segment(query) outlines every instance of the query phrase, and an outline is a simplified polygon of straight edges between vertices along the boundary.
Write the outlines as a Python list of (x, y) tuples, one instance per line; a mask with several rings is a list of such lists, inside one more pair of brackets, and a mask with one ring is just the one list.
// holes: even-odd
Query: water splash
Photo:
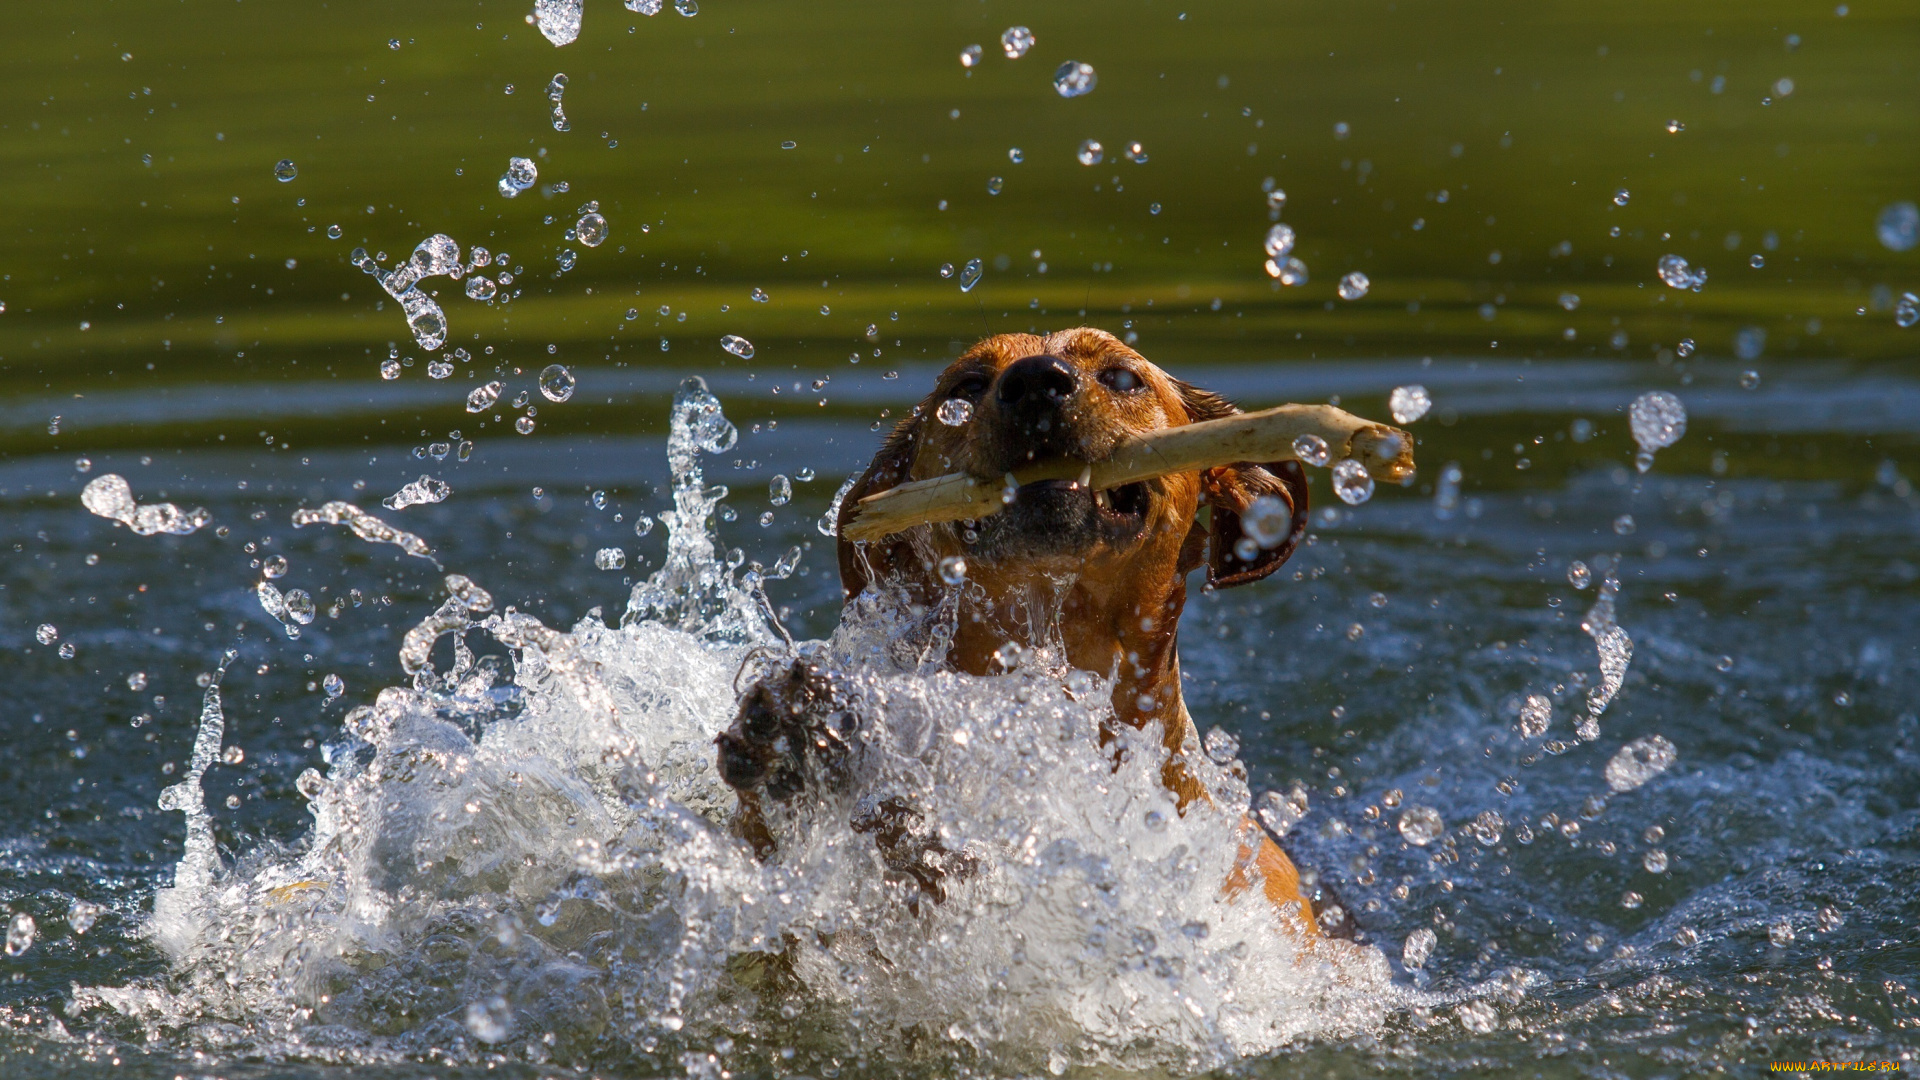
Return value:
[(81, 495), (83, 506), (93, 514), (120, 522), (136, 534), (144, 536), (162, 533), (181, 535), (191, 534), (211, 522), (211, 514), (203, 508), (186, 511), (171, 503), (140, 505), (133, 497), (129, 483), (121, 475), (109, 473), (97, 477), (83, 488)]
[(420, 242), (406, 262), (390, 270), (383, 269), (363, 248), (356, 248), (349, 258), (362, 271), (375, 279), (390, 296), (400, 303), (410, 329), (420, 349), (439, 349), (446, 341), (448, 328), (444, 312), (433, 298), (416, 286), (418, 282), (429, 277), (445, 275), (457, 279), (464, 274), (457, 243), (444, 234), (436, 234)]
[(202, 780), (206, 771), (219, 756), (226, 726), (220, 693), (222, 677), (237, 654), (228, 650), (204, 692), (201, 716), (184, 780), (161, 791), (157, 806), (163, 810), (178, 810), (185, 815), (187, 832), (180, 861), (174, 867), (172, 885), (155, 892), (152, 929), (156, 940), (171, 953), (185, 952), (208, 929), (210, 892), (223, 868), (213, 832), (213, 822), (206, 808)]
[[(1615, 616), (1615, 598), (1620, 589), (1616, 557), (1609, 565), (1600, 584), (1595, 602), (1579, 625), (1593, 640), (1596, 646), (1601, 677), (1600, 684), (1589, 689), (1587, 696), (1589, 724), (1594, 724), (1619, 692), (1632, 657), (1634, 646), (1632, 638), (1617, 622)], [(1597, 725), (1580, 734), (1583, 739), (1597, 738)]]
[(427, 475), (422, 475), (416, 480), (408, 483), (382, 501), (382, 505), (390, 509), (397, 510), (416, 505), (433, 504), (444, 501), (453, 491), (446, 482)]
[(551, 125), (556, 132), (565, 132), (570, 130), (570, 124), (564, 111), (563, 98), (569, 80), (565, 73), (555, 73), (546, 88), (546, 94), (551, 104)]
[(349, 503), (337, 500), (325, 503), (317, 509), (298, 508), (292, 515), (292, 524), (297, 528), (315, 524), (346, 525), (359, 537), (370, 542), (394, 544), (407, 554), (432, 561), (431, 548), (423, 539), (416, 535), (394, 527)]
[(557, 47), (564, 46), (576, 40), (581, 29), (584, 0), (535, 0), (534, 19), (539, 32)]
[[(1249, 791), (1224, 739), (1186, 760), (1213, 800), (1178, 813), (1161, 783), (1157, 737), (1129, 734), (1103, 748), (1110, 685), (1037, 648), (1009, 675), (984, 679), (943, 669), (955, 609), (918, 610), (882, 593), (859, 597), (831, 640), (789, 645), (767, 612), (758, 569), (736, 551), (719, 558), (712, 523), (725, 489), (704, 483), (699, 457), (732, 448), (738, 433), (702, 382), (689, 379), (676, 397), (668, 447), (674, 478), (667, 556), (615, 628), (592, 616), (566, 631), (506, 608), (464, 576), (446, 576), (447, 600), (403, 638), (402, 661), (415, 680), (353, 710), (326, 752), (329, 769), (297, 780), (315, 818), (309, 838), (221, 866), (198, 784), (223, 735), (216, 685), (210, 692), (188, 777), (166, 800), (189, 815), (189, 849), (155, 911), (154, 936), (173, 963), (167, 978), (123, 988), (75, 988), (73, 1010), (111, 1008), (155, 1030), (222, 1018), (218, 1055), (323, 1056), (330, 1060), (566, 1063), (636, 1071), (796, 1073), (919, 1062), (935, 1070), (1023, 1074), (1078, 1068), (1207, 1070), (1308, 1037), (1370, 1032), (1405, 999), (1377, 951), (1330, 941), (1305, 954), (1268, 904), (1224, 897), (1221, 885), (1237, 867)], [(787, 664), (796, 652), (828, 672), (864, 723), (850, 731), (856, 787), (778, 815), (779, 855), (764, 863), (724, 826), (735, 800), (714, 769), (713, 736), (733, 719), (739, 675)], [(918, 808), (928, 831), (981, 865), (940, 904), (909, 907), (913, 883), (890, 878), (852, 822), (864, 800), (885, 796)], [(476, 660), (466, 639), (488, 634), (511, 652), (508, 664)], [(436, 671), (431, 655), (450, 636), (454, 663)], [(792, 574), (797, 548), (767, 573)]]

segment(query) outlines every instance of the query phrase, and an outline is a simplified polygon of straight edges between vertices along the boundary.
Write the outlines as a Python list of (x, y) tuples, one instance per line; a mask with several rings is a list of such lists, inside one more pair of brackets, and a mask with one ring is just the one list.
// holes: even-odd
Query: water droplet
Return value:
[(1092, 91), (1097, 83), (1097, 76), (1093, 67), (1083, 62), (1068, 60), (1057, 69), (1053, 78), (1053, 85), (1060, 96), (1067, 98), (1082, 96)]
[(1661, 280), (1670, 287), (1683, 290), (1699, 291), (1707, 280), (1707, 272), (1704, 268), (1692, 269), (1686, 259), (1674, 254), (1667, 254), (1660, 257), (1657, 264), (1657, 273)]
[(744, 338), (733, 334), (723, 335), (720, 341), (721, 347), (729, 353), (744, 359), (752, 359), (754, 355), (754, 348), (751, 342)]
[(1913, 249), (1920, 240), (1920, 207), (1910, 200), (1890, 204), (1882, 209), (1876, 220), (1876, 235), (1882, 245), (1892, 251), (1901, 252)]
[(1522, 705), (1519, 714), (1519, 730), (1524, 738), (1538, 738), (1550, 728), (1552, 716), (1552, 701), (1543, 695), (1533, 694), (1527, 696)]
[(944, 426), (957, 427), (967, 424), (973, 416), (974, 408), (971, 402), (963, 398), (947, 398), (936, 410), (936, 417)]
[(1014, 26), (1006, 30), (1001, 36), (1001, 44), (1006, 57), (1010, 59), (1020, 59), (1034, 46), (1036, 40), (1032, 32), (1025, 26)]
[(763, 303), (768, 302), (769, 296), (762, 288), (756, 287), (750, 292), (750, 299), (754, 301)]
[(1665, 130), (1670, 134), (1677, 134), (1685, 131), (1685, 124), (1681, 121), (1677, 119), (1669, 119), (1665, 125)]
[(454, 367), (451, 362), (437, 358), (428, 362), (427, 371), (430, 378), (438, 380), (447, 378), (453, 373)]
[(950, 263), (942, 263), (938, 269), (938, 273), (941, 278), (946, 279), (951, 278), (955, 272), (955, 267)]
[(35, 637), (40, 644), (51, 644), (57, 640), (59, 632), (57, 627), (50, 623), (43, 623), (36, 628)]
[(636, 536), (643, 537), (648, 536), (655, 526), (655, 519), (647, 514), (641, 513), (636, 515), (633, 528)]
[(1425, 846), (1441, 836), (1445, 830), (1444, 820), (1434, 808), (1410, 803), (1399, 815), (1398, 830), (1407, 841), (1417, 846)]
[(1776, 947), (1784, 947), (1790, 944), (1795, 940), (1796, 934), (1790, 922), (1782, 919), (1769, 926), (1768, 931), (1769, 942)]
[(277, 579), (286, 575), (290, 568), (288, 560), (283, 556), (276, 554), (267, 558), (262, 565), (263, 576), (269, 579)]
[(983, 271), (982, 259), (977, 258), (967, 260), (960, 272), (959, 281), (961, 292), (968, 292), (978, 284), (981, 279)]
[(607, 238), (608, 226), (605, 218), (597, 212), (589, 212), (579, 218), (575, 226), (576, 239), (584, 246), (591, 248), (599, 246)]
[(769, 490), (769, 498), (771, 503), (776, 506), (783, 506), (788, 504), (792, 497), (792, 486), (791, 481), (785, 474), (776, 474), (770, 479)]
[(1896, 304), (1894, 310), (1894, 321), (1899, 328), (1910, 328), (1920, 321), (1920, 297), (1913, 293), (1904, 293)]
[(1567, 577), (1570, 584), (1578, 590), (1585, 590), (1592, 582), (1592, 573), (1587, 564), (1580, 560), (1573, 560), (1569, 566)]
[(1281, 259), (1290, 254), (1296, 243), (1296, 233), (1292, 227), (1284, 223), (1276, 223), (1269, 229), (1264, 241), (1264, 248), (1267, 254), (1277, 260)]
[(684, 17), (692, 17), (698, 14), (699, 9), (696, 0), (675, 0), (674, 6), (677, 13)]
[(494, 405), (502, 392), (503, 382), (493, 381), (474, 389), (467, 397), (466, 410), (471, 413), (482, 412)]
[(1297, 257), (1289, 256), (1283, 261), (1271, 258), (1266, 260), (1264, 267), (1268, 274), (1279, 281), (1282, 286), (1296, 286), (1308, 282), (1308, 267)]
[(983, 49), (979, 44), (973, 44), (962, 49), (959, 55), (960, 62), (964, 68), (972, 68), (979, 63), (983, 55)]
[(950, 555), (941, 559), (938, 564), (938, 572), (943, 582), (952, 585), (958, 585), (965, 581), (968, 571), (968, 566), (966, 561), (962, 556)]
[[(465, 1026), (475, 1039), (483, 1043), (492, 1044), (503, 1041), (510, 1033), (513, 1015), (510, 1006), (503, 997), (496, 995), (483, 1000), (469, 1003), (465, 1011)], [(680, 0), (688, 3), (692, 0)]]
[(1104, 160), (1104, 150), (1101, 143), (1093, 139), (1086, 139), (1079, 146), (1076, 156), (1079, 163), (1085, 166), (1097, 165)]
[(1316, 467), (1325, 467), (1330, 459), (1330, 450), (1325, 438), (1311, 433), (1297, 436), (1293, 442), (1292, 447), (1295, 456), (1305, 464)]
[(1342, 277), (1338, 286), (1338, 294), (1344, 300), (1352, 301), (1364, 297), (1370, 288), (1370, 281), (1363, 272), (1353, 271)]
[(59, 647), (57, 651), (59, 656), (64, 659), (72, 659), (76, 655), (77, 649), (73, 642), (64, 642)]
[(516, 156), (510, 158), (508, 168), (498, 182), (499, 193), (508, 198), (516, 197), (520, 192), (529, 189), (538, 181), (538, 168), (531, 159)]
[(1398, 424), (1408, 424), (1419, 420), (1430, 410), (1432, 402), (1429, 393), (1423, 385), (1412, 384), (1395, 388), (1391, 393), (1389, 399), (1390, 412)]
[(535, 430), (536, 424), (535, 420), (530, 416), (521, 416), (515, 422), (515, 430), (519, 433), (525, 435), (531, 434)]
[(997, 195), (1003, 190), (1004, 184), (1003, 178), (997, 176), (993, 176), (988, 179), (986, 186), (987, 192), (991, 195)]
[(343, 234), (342, 227), (337, 224), (329, 226), (326, 231), (327, 236), (331, 239), (338, 240), (342, 238)]
[(1642, 864), (1647, 873), (1658, 874), (1664, 873), (1669, 869), (1670, 862), (1668, 854), (1662, 849), (1654, 848), (1646, 852), (1642, 860)]
[(1742, 372), (1739, 378), (1739, 383), (1742, 388), (1748, 390), (1755, 390), (1761, 383), (1761, 376), (1757, 371), (1749, 369)]
[(1605, 766), (1604, 775), (1609, 787), (1616, 792), (1625, 792), (1639, 787), (1666, 770), (1677, 760), (1677, 750), (1669, 740), (1659, 735), (1651, 735), (1636, 739), (1623, 746)]
[(322, 681), (322, 688), (325, 695), (329, 700), (339, 698), (344, 694), (345, 688), (344, 680), (337, 674), (329, 673)]
[(1145, 164), (1149, 159), (1148, 155), (1141, 143), (1137, 141), (1126, 143), (1123, 153), (1127, 160), (1136, 164)]
[[(1262, 495), (1255, 498), (1241, 516), (1241, 525), (1248, 539), (1252, 541), (1257, 550), (1253, 553), (1256, 557), (1259, 550), (1272, 550), (1280, 546), (1290, 536), (1292, 529), (1292, 511), (1283, 500), (1271, 495)], [(1242, 562), (1252, 562), (1253, 558), (1243, 558)]]
[(1432, 953), (1437, 942), (1437, 937), (1431, 929), (1420, 927), (1409, 933), (1403, 945), (1402, 960), (1406, 969), (1415, 970), (1422, 969)]
[(1559, 305), (1565, 310), (1569, 312), (1575, 311), (1580, 305), (1580, 298), (1577, 294), (1570, 292), (1562, 292), (1558, 299)]
[(476, 275), (468, 279), (465, 288), (465, 292), (468, 297), (477, 301), (489, 301), (497, 294), (497, 287), (494, 281), (483, 275)]
[(1294, 825), (1307, 815), (1309, 808), (1308, 793), (1301, 787), (1296, 785), (1286, 792), (1267, 791), (1256, 800), (1256, 812), (1265, 826), (1277, 836), (1284, 838)]
[(1374, 481), (1363, 464), (1349, 457), (1336, 463), (1331, 470), (1332, 485), (1336, 494), (1344, 503), (1357, 506), (1369, 500), (1374, 492)]
[(69, 926), (75, 935), (84, 935), (93, 927), (100, 916), (106, 909), (101, 905), (82, 899), (76, 899), (69, 906), (67, 916)]
[(598, 570), (617, 570), (625, 567), (627, 558), (626, 554), (622, 548), (616, 547), (599, 548), (595, 556), (595, 565)]
[(275, 179), (283, 183), (289, 182), (297, 178), (297, 167), (291, 159), (282, 159), (275, 166), (273, 172)]
[(1645, 456), (1645, 465), (1639, 469), (1644, 473), (1651, 464), (1653, 452), (1672, 445), (1684, 435), (1687, 429), (1687, 417), (1684, 405), (1676, 396), (1665, 391), (1650, 391), (1639, 396), (1631, 405), (1629, 411), (1633, 437)]
[(1691, 356), (1694, 352), (1696, 348), (1696, 344), (1692, 338), (1682, 338), (1675, 348), (1676, 356), (1684, 359)]
[(1023, 151), (1017, 147), (1009, 148), (1008, 155), (1010, 162), (1017, 164), (1023, 163), (1024, 157)]
[(1765, 257), (1759, 253), (1754, 253), (1749, 257), (1748, 262), (1750, 267), (1756, 269), (1764, 268), (1765, 264)]
[(541, 371), (538, 381), (540, 391), (548, 400), (558, 403), (567, 401), (573, 394), (576, 384), (576, 378), (566, 366), (557, 363), (549, 365)]
[(1617, 206), (1625, 207), (1630, 200), (1631, 195), (1628, 189), (1622, 188), (1615, 191), (1612, 202)]
[(1499, 843), (1505, 827), (1505, 820), (1497, 810), (1488, 809), (1477, 815), (1471, 827), (1476, 839), (1481, 845), (1490, 847)]
[(23, 912), (13, 914), (9, 922), (5, 942), (5, 953), (11, 957), (18, 957), (30, 949), (34, 942), (36, 931), (35, 919)]
[(1207, 731), (1203, 740), (1203, 749), (1209, 759), (1219, 764), (1229, 764), (1236, 758), (1240, 750), (1240, 744), (1237, 738), (1222, 728), (1215, 727)]

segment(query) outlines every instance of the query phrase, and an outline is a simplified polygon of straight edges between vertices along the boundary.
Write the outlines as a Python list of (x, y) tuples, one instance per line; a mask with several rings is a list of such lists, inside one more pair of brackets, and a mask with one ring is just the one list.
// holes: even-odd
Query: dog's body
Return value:
[[(955, 669), (982, 676), (1005, 670), (1009, 642), (1026, 650), (1050, 642), (1072, 667), (1112, 678), (1116, 721), (1141, 730), (1155, 724), (1168, 757), (1160, 775), (1182, 811), (1208, 794), (1181, 764), (1196, 742), (1181, 691), (1176, 639), (1189, 572), (1204, 565), (1213, 589), (1262, 579), (1285, 562), (1305, 532), (1308, 487), (1296, 462), (1270, 466), (1242, 463), (1195, 473), (1176, 473), (1098, 493), (1072, 481), (1044, 481), (1020, 487), (1004, 511), (978, 521), (919, 526), (870, 544), (839, 543), (841, 579), (849, 601), (871, 585), (901, 591), (911, 604), (931, 609), (945, 594), (963, 559), (967, 587), (946, 660)], [(1083, 328), (1048, 335), (999, 335), (975, 345), (944, 371), (933, 392), (897, 427), (843, 501), (842, 525), (862, 498), (899, 484), (959, 472), (993, 483), (1030, 463), (1055, 458), (1098, 463), (1128, 436), (1237, 413), (1228, 401), (1172, 378), (1106, 332)], [(742, 795), (736, 826), (765, 857), (775, 845), (762, 816), (762, 798), (782, 801), (837, 767), (842, 738), (857, 722), (844, 714), (828, 680), (802, 662), (748, 691), (738, 722), (719, 739), (721, 773)], [(919, 814), (895, 801), (864, 810), (854, 827), (873, 834), (890, 868), (910, 875), (935, 899), (944, 895), (941, 878), (972, 865), (918, 830)], [(1271, 902), (1298, 913), (1303, 934), (1319, 933), (1295, 869), (1284, 853), (1250, 824), (1248, 851)], [(1283, 537), (1263, 548), (1246, 536), (1241, 517), (1262, 496), (1281, 500), (1289, 521)], [(1238, 874), (1224, 886), (1239, 892), (1248, 882)], [(1202, 505), (1211, 508), (1206, 524), (1195, 520)], [(799, 761), (809, 747), (816, 757), (811, 767)]]

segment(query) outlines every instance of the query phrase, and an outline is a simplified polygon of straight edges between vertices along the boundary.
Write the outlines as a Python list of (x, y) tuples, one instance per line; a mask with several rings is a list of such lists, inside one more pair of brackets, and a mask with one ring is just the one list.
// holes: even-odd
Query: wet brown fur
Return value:
[[(1062, 528), (1021, 528), (1015, 506), (979, 523), (924, 525), (867, 545), (841, 540), (837, 557), (849, 600), (877, 581), (931, 607), (947, 588), (938, 574), (943, 558), (965, 558), (969, 590), (982, 589), (986, 601), (963, 606), (947, 661), (957, 670), (984, 675), (1003, 671), (1001, 649), (1008, 641), (1032, 647), (1037, 626), (1056, 634), (1072, 667), (1114, 678), (1113, 709), (1118, 722), (1140, 729), (1155, 728), (1169, 757), (1161, 776), (1183, 810), (1208, 794), (1180, 763), (1195, 738), (1182, 695), (1176, 640), (1190, 572), (1203, 566), (1213, 589), (1257, 582), (1285, 563), (1304, 533), (1308, 490), (1297, 462), (1267, 465), (1247, 463), (1161, 476), (1126, 497), (1138, 515), (1076, 514), (1074, 498), (1092, 499), (1091, 493), (1052, 492), (1065, 506)], [(1171, 377), (1108, 332), (1080, 327), (1048, 335), (1008, 334), (991, 337), (970, 348), (941, 374), (932, 392), (890, 434), (842, 504), (842, 526), (860, 499), (899, 484), (959, 472), (994, 483), (1029, 462), (1054, 455), (1097, 463), (1129, 436), (1238, 413), (1225, 398)], [(1036, 428), (1032, 413), (1002, 402), (999, 390), (1011, 366), (1032, 357), (1057, 358), (1075, 373), (1074, 388)], [(1317, 933), (1295, 869), (1283, 851), (1250, 824), (1241, 864), (1257, 864), (1269, 900), (1301, 913), (1306, 934)], [(1235, 553), (1244, 510), (1260, 495), (1276, 495), (1291, 509), (1290, 532), (1282, 543), (1243, 562)], [(743, 790), (742, 832), (771, 848), (753, 792)], [(956, 395), (972, 398), (972, 417), (955, 427), (935, 419), (941, 404)], [(1226, 884), (1235, 893), (1249, 883), (1244, 869)], [(1128, 389), (1123, 370), (1140, 384)]]

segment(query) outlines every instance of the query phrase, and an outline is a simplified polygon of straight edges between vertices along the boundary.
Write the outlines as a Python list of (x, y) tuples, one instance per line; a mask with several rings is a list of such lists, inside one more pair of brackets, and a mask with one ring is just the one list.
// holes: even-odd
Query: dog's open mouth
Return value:
[(1006, 510), (974, 524), (979, 539), (976, 548), (981, 554), (1065, 554), (1082, 552), (1098, 544), (1124, 544), (1143, 533), (1152, 506), (1152, 492), (1148, 481), (1136, 482), (1101, 491), (1093, 490), (1080, 480), (1054, 480), (1035, 481), (1018, 487)]

